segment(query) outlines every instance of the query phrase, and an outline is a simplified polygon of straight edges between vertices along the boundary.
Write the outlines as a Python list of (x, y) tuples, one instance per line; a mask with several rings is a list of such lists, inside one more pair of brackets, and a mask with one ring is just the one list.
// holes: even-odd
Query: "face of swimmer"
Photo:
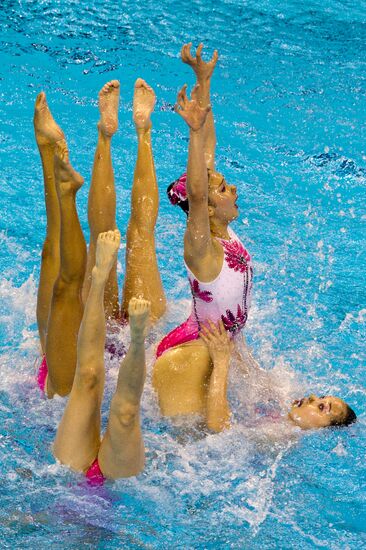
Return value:
[(316, 397), (314, 394), (299, 400), (295, 400), (289, 413), (289, 419), (302, 429), (310, 429), (327, 427), (333, 425), (342, 424), (348, 412), (348, 406), (343, 400), (337, 397), (331, 396)]
[(237, 190), (235, 185), (231, 185), (227, 183), (223, 175), (218, 172), (209, 169), (208, 175), (209, 181), (209, 216), (214, 217), (219, 221), (223, 223), (229, 223), (238, 217), (238, 208), (236, 204), (237, 197)]

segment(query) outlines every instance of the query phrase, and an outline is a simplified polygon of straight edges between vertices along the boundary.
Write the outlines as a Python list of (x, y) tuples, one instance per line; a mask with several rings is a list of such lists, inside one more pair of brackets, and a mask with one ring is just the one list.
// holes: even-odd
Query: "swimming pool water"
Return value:
[[(366, 3), (336, 0), (300, 2), (198, 0), (179, 5), (168, 0), (137, 2), (14, 1), (3, 1), (1, 14), (0, 177), (1, 195), (0, 240), (0, 336), (1, 350), (0, 425), (1, 497), (0, 518), (1, 546), (5, 548), (288, 548), (357, 548), (366, 547), (365, 396), (365, 191)], [(183, 171), (186, 162), (187, 130), (172, 110), (178, 88), (184, 83), (193, 84), (192, 73), (178, 58), (182, 43), (203, 41), (208, 55), (217, 47), (220, 57), (213, 82), (212, 97), (218, 140), (217, 167), (238, 187), (240, 216), (233, 226), (252, 254), (255, 264), (254, 302), (246, 334), (256, 356), (287, 402), (309, 390), (343, 396), (359, 415), (359, 422), (346, 430), (331, 430), (290, 437), (256, 424), (251, 406), (265, 397), (261, 381), (232, 372), (232, 391), (237, 421), (231, 432), (203, 437), (198, 430), (175, 427), (160, 417), (149, 378), (143, 398), (143, 427), (147, 452), (146, 470), (135, 479), (121, 480), (93, 490), (80, 477), (55, 464), (50, 448), (66, 400), (45, 401), (34, 384), (34, 363), (39, 354), (35, 310), (40, 258), (46, 223), (41, 168), (32, 128), (33, 104), (38, 91), (45, 90), (54, 116), (67, 134), (72, 164), (86, 179), (77, 201), (83, 230), (88, 234), (86, 204), (96, 137), (97, 92), (107, 79), (118, 78), (121, 82), (120, 128), (113, 145), (119, 228), (125, 233), (136, 146), (131, 118), (133, 81), (141, 75), (157, 90), (153, 140), (161, 203), (156, 235), (161, 271), (170, 305), (166, 316), (153, 331), (148, 355), (151, 366), (154, 342), (171, 327), (184, 319), (190, 307), (182, 257), (183, 217), (166, 202), (165, 187)], [(104, 422), (117, 374), (118, 360), (108, 357)], [(123, 280), (124, 249), (120, 256), (120, 281)]]

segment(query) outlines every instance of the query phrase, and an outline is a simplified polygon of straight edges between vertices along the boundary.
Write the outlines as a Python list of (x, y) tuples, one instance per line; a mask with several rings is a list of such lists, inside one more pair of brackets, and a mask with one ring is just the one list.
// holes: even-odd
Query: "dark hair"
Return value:
[(357, 421), (357, 416), (351, 407), (349, 407), (346, 403), (346, 412), (344, 416), (338, 419), (334, 419), (331, 424), (331, 426), (345, 427), (348, 426), (353, 423)]
[[(175, 205), (179, 206), (184, 212), (188, 217), (189, 209), (189, 207), (188, 198), (184, 200), (178, 199)], [(176, 181), (174, 181), (169, 185), (167, 189), (167, 194), (170, 201), (170, 193)]]
[[(167, 189), (167, 195), (171, 203), (178, 206), (183, 210), (187, 217), (189, 213), (189, 205), (188, 198), (184, 200), (182, 199), (175, 199), (174, 202), (171, 200), (172, 190), (174, 186), (177, 182), (179, 180), (176, 180), (170, 184)], [(212, 170), (210, 168), (207, 168), (208, 179)]]

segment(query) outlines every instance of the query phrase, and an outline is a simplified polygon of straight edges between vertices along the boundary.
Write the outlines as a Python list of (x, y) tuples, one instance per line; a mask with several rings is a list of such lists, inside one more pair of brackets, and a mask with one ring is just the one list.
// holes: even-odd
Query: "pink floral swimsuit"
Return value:
[(199, 338), (200, 326), (208, 320), (216, 323), (221, 319), (226, 329), (234, 336), (243, 329), (246, 323), (251, 300), (253, 270), (250, 256), (235, 233), (229, 228), (230, 240), (218, 239), (224, 250), (224, 260), (220, 274), (213, 281), (206, 283), (198, 281), (186, 265), (193, 299), (191, 314), (187, 321), (170, 332), (159, 344), (156, 352), (157, 358), (168, 349)]

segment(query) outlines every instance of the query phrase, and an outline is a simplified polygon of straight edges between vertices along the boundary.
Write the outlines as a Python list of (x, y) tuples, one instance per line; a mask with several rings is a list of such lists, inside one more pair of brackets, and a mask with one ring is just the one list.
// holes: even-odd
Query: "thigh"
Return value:
[(76, 342), (80, 324), (83, 314), (83, 307), (80, 294), (80, 286), (75, 283), (56, 282), (53, 289), (53, 294), (50, 309), (47, 338), (55, 341), (57, 346), (67, 346), (70, 339), (74, 342)]
[(103, 473), (106, 477), (114, 479), (138, 475), (143, 469), (145, 461), (145, 453), (140, 424), (140, 420), (139, 407), (135, 405), (123, 404), (117, 405), (112, 401), (107, 429), (101, 444), (98, 456), (98, 462)]
[(169, 416), (184, 414), (199, 413), (204, 414), (206, 409), (207, 390), (210, 375), (212, 370), (212, 366), (209, 354), (207, 348), (203, 342), (199, 340), (169, 349), (158, 358), (153, 367), (153, 385), (157, 393), (162, 414)]
[(100, 446), (101, 404), (104, 385), (104, 376), (94, 376), (92, 369), (84, 375), (76, 372), (72, 389), (64, 413), (57, 431), (53, 449), (55, 457), (62, 463), (67, 465), (77, 471), (86, 471), (98, 455), (98, 451)]
[(76, 292), (73, 288), (69, 288), (61, 294), (58, 293), (53, 295), (48, 323), (46, 341), (46, 354), (49, 371), (49, 375), (52, 386), (58, 395), (67, 395), (71, 390), (73, 382), (76, 364), (77, 354), (77, 342), (78, 334), (83, 313), (83, 307), (81, 302), (80, 293)]

